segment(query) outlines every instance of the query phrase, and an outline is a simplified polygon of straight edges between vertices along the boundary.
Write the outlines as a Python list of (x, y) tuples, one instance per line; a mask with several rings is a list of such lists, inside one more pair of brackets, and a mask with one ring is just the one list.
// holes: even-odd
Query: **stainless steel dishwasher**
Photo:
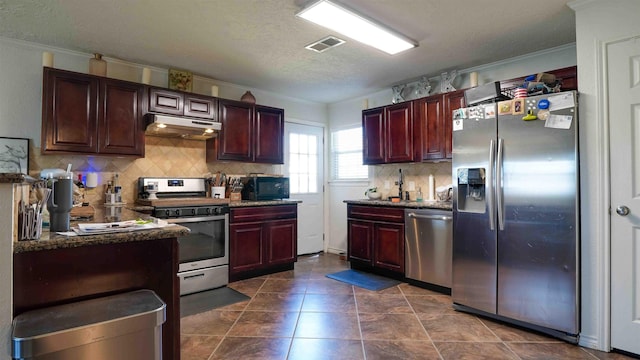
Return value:
[(405, 209), (405, 277), (411, 279), (449, 289), (450, 292), (452, 277), (452, 212), (447, 210), (429, 209)]

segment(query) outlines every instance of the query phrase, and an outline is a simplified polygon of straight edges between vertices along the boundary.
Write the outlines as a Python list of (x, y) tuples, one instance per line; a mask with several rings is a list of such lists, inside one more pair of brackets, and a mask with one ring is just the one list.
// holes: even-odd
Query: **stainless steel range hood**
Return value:
[(146, 119), (147, 126), (144, 134), (150, 136), (175, 137), (197, 140), (206, 140), (217, 136), (217, 132), (221, 129), (221, 123), (206, 119), (196, 119), (163, 115), (147, 114)]

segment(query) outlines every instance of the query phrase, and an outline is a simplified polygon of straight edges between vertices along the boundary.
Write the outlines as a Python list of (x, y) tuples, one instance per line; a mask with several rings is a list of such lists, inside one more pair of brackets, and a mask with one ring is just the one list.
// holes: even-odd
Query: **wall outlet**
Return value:
[(415, 181), (409, 181), (408, 184), (408, 191), (415, 191)]
[(384, 183), (384, 189), (390, 189), (390, 182), (389, 180), (385, 180)]

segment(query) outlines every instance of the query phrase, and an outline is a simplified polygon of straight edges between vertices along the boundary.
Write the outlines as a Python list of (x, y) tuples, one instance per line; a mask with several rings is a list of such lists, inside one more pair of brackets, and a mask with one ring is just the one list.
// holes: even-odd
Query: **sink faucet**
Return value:
[(399, 176), (398, 180), (399, 192), (399, 197), (401, 201), (403, 198), (402, 186), (403, 184), (403, 176), (402, 169), (399, 169)]

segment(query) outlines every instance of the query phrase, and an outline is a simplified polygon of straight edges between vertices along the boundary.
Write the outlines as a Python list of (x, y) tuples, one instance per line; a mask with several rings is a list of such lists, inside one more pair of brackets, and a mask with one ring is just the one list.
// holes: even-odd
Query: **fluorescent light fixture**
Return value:
[(342, 34), (353, 39), (381, 50), (392, 55), (418, 46), (416, 42), (368, 19), (334, 2), (325, 0), (320, 0), (310, 5), (299, 12), (295, 15)]

